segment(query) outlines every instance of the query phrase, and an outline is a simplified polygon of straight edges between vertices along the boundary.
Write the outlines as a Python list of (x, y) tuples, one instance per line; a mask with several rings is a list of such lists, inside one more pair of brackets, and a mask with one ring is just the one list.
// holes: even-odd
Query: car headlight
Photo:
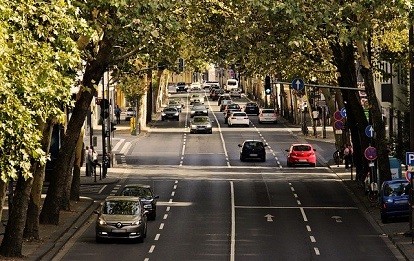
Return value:
[(195, 125), (191, 125), (191, 129), (196, 129), (198, 127)]
[(152, 208), (151, 204), (146, 204), (145, 206), (144, 204), (144, 209), (148, 209)]
[(98, 221), (100, 225), (106, 225), (107, 224), (105, 220), (101, 218), (99, 218), (99, 221)]
[(190, 113), (193, 114), (196, 112), (192, 110)]
[(207, 128), (211, 128), (213, 126), (211, 124), (207, 124)]
[(164, 112), (160, 115), (165, 116), (166, 114)]
[(179, 114), (177, 111), (174, 115), (174, 116), (178, 116)]
[(203, 113), (207, 113), (207, 110), (203, 110)]
[(133, 222), (132, 225), (138, 225), (142, 224), (142, 220), (140, 218), (140, 220)]

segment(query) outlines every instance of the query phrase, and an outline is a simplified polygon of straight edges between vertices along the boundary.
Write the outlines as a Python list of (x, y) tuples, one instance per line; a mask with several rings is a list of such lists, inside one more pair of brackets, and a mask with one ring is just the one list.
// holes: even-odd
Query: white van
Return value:
[(237, 80), (235, 79), (228, 79), (225, 87), (225, 90), (229, 92), (230, 91), (234, 89), (239, 89), (239, 85)]

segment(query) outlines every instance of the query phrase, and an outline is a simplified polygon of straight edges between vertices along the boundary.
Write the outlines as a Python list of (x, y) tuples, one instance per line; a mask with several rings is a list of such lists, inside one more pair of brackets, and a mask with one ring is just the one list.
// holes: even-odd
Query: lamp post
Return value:
[[(103, 116), (103, 113), (101, 113), (102, 121), (102, 165), (102, 175), (104, 178), (106, 177), (107, 169), (106, 165), (104, 161), (106, 154), (106, 128), (105, 120)], [(105, 77), (103, 77), (102, 80), (102, 101), (106, 100), (105, 99)], [(95, 182), (96, 180), (96, 172), (95, 174)], [(101, 106), (101, 111), (103, 108), (103, 106)]]

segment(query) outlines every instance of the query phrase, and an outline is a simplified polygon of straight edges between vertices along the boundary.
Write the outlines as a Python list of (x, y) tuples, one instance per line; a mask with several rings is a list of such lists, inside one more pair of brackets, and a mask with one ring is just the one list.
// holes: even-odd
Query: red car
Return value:
[(287, 165), (288, 167), (293, 166), (299, 164), (304, 164), (309, 165), (315, 167), (316, 165), (316, 158), (315, 149), (309, 144), (292, 144), (289, 150), (285, 150), (288, 152), (287, 159)]

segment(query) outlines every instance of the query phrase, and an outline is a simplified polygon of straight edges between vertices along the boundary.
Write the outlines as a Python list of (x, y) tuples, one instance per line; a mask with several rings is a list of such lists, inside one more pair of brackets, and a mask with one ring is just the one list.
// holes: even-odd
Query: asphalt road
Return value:
[[(289, 128), (280, 124), (258, 124), (256, 115), (251, 117), (251, 127), (229, 128), (224, 123), (224, 115), (220, 113), (216, 102), (211, 102), (210, 117), (215, 120), (213, 134), (190, 134), (186, 129), (189, 120), (188, 107), (181, 113), (179, 122), (173, 121), (157, 122), (145, 137), (131, 139), (131, 147), (125, 157), (126, 162), (124, 179), (116, 185), (100, 189), (100, 199), (103, 195), (116, 194), (125, 184), (138, 182), (151, 185), (159, 197), (156, 221), (149, 221), (148, 234), (144, 242), (139, 244), (122, 241), (113, 241), (102, 244), (95, 243), (94, 216), (88, 221), (61, 255), (62, 260), (268, 260), (397, 260), (386, 241), (364, 217), (338, 177), (326, 165), (326, 160), (332, 156), (333, 146), (322, 142), (314, 142), (319, 157), (316, 168), (304, 167), (286, 168), (286, 149), (298, 139)], [(238, 144), (249, 138), (261, 139), (269, 144), (266, 162), (240, 162)], [(247, 102), (242, 99), (239, 104)]]

